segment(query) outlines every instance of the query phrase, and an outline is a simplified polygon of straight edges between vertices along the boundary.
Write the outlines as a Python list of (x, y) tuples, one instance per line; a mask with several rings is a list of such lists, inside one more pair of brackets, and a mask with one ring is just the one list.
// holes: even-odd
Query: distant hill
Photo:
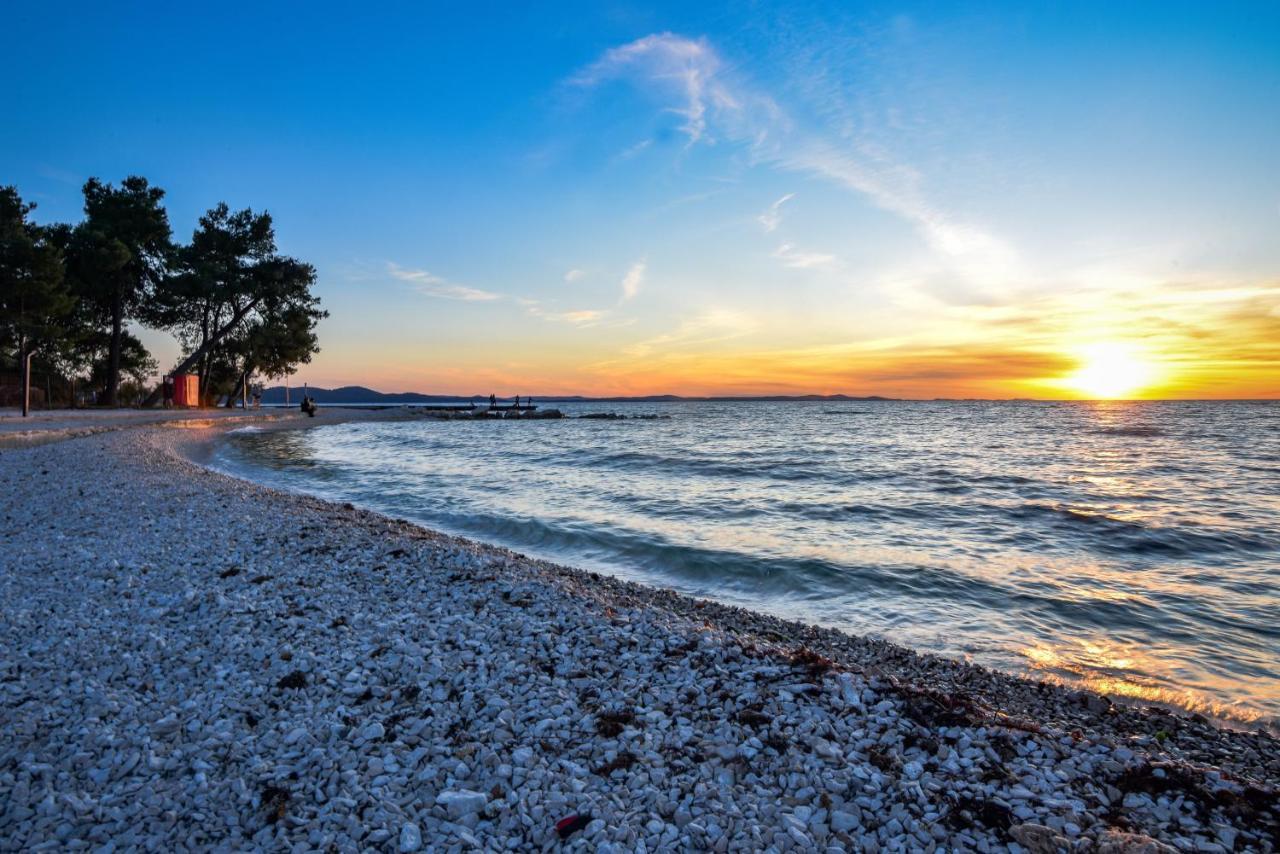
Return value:
[[(332, 389), (310, 386), (305, 391), (320, 404), (432, 404), (474, 401), (483, 402), (488, 400), (488, 394), (469, 396), (423, 394), (414, 392), (384, 393), (361, 386), (348, 386)], [(689, 397), (672, 395), (594, 397), (580, 396), (534, 396), (535, 402), (655, 402), (710, 401), (738, 402), (745, 401), (781, 402), (790, 401), (826, 401), (830, 402), (892, 400), (881, 396), (856, 397), (842, 394), (832, 395), (812, 395), (798, 395)], [(263, 404), (284, 404), (286, 391), (282, 385), (265, 389), (262, 400)], [(296, 404), (300, 401), (303, 388), (290, 386), (289, 401)], [(511, 397), (498, 397), (501, 402), (511, 402)]]

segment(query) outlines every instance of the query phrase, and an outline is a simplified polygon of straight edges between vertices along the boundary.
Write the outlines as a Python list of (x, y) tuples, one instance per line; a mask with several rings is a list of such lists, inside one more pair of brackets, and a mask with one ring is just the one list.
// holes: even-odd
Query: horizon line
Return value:
[[(725, 401), (749, 402), (820, 400), (834, 400), (902, 402), (1023, 402), (1064, 403), (1126, 403), (1187, 402), (1240, 402), (1269, 403), (1280, 402), (1280, 397), (1191, 397), (1063, 398), (1018, 396), (1002, 397), (939, 396), (925, 397), (909, 397), (841, 392), (798, 392), (786, 394), (779, 393), (735, 394), (689, 394), (667, 393), (633, 394), (593, 394), (571, 393), (520, 395), (522, 399), (539, 399), (544, 401), (657, 402), (662, 399), (698, 402)], [(446, 400), (466, 401), (489, 399), (489, 393), (458, 394), (412, 391), (386, 392), (356, 384), (327, 387), (304, 383), (300, 385), (277, 385), (264, 387), (262, 392), (306, 387), (324, 392), (334, 392), (349, 389), (362, 389), (381, 396), (416, 396)], [(497, 395), (496, 400), (507, 401), (514, 399), (516, 395)]]

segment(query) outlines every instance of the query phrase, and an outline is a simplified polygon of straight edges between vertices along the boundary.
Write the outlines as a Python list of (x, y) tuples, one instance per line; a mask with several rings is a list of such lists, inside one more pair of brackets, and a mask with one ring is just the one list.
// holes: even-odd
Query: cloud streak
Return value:
[(487, 302), (501, 299), (501, 295), (451, 282), (426, 270), (402, 267), (390, 261), (387, 266), (391, 276), (407, 283), (420, 294), (431, 297), (472, 302)]
[(570, 83), (587, 88), (630, 74), (637, 74), (651, 84), (675, 95), (684, 103), (667, 109), (685, 119), (682, 128), (692, 145), (703, 139), (707, 129), (709, 111), (729, 111), (737, 109), (740, 105), (721, 76), (722, 63), (716, 52), (705, 39), (693, 40), (667, 32), (648, 36), (607, 51), (594, 63), (571, 79)]
[[(608, 50), (597, 61), (570, 79), (572, 84), (589, 88), (620, 78), (657, 97), (677, 102), (666, 109), (683, 116), (688, 147), (724, 139), (746, 145), (753, 159), (779, 169), (817, 177), (860, 194), (879, 207), (910, 222), (932, 248), (959, 269), (987, 277), (1007, 271), (1016, 260), (1014, 250), (1000, 238), (945, 211), (925, 195), (922, 175), (908, 164), (894, 161), (886, 152), (848, 142), (843, 132), (800, 131), (774, 99), (734, 75), (716, 50), (705, 38), (693, 39), (665, 31)], [(781, 207), (791, 196), (784, 196), (757, 219), (769, 233), (781, 223)]]
[(621, 300), (624, 302), (632, 300), (639, 292), (644, 282), (647, 266), (645, 261), (639, 261), (632, 265), (621, 282), (622, 294)]
[(778, 228), (782, 220), (782, 216), (781, 209), (784, 204), (795, 197), (796, 193), (788, 193), (777, 200), (757, 218), (760, 223), (766, 232), (773, 232)]
[(833, 269), (839, 265), (839, 260), (832, 254), (807, 252), (797, 249), (792, 243), (784, 243), (774, 251), (773, 257), (781, 261), (785, 266), (795, 269)]

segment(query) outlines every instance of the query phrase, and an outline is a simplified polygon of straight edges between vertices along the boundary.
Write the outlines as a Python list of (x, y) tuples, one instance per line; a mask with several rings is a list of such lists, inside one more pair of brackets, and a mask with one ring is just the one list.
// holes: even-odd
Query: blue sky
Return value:
[[(186, 240), (200, 212), (220, 201), (272, 211), (282, 250), (317, 264), (326, 308), (321, 353), (297, 381), (455, 392), (837, 391), (910, 395), (1072, 393), (1067, 378), (1092, 346), (1126, 350), (1171, 394), (1278, 395), (1276, 349), (1265, 342), (1280, 322), (1280, 9), (1271, 4), (749, 4), (728, 6), (563, 4), (541, 11), (497, 6), (294, 4), (205, 7), (163, 4), (14, 5), (4, 13), (0, 182), (16, 184), (45, 220), (78, 218), (83, 180), (142, 174), (166, 189), (176, 235)], [(161, 332), (146, 337), (163, 364), (173, 362), (177, 345)]]

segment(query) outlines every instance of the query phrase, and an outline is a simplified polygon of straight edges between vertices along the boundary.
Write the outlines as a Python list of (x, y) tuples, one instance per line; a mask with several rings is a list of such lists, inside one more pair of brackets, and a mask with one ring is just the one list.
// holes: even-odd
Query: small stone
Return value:
[(413, 852), (419, 850), (422, 843), (421, 834), (418, 827), (415, 823), (409, 822), (402, 827), (399, 839), (399, 851), (404, 852)]
[(464, 789), (458, 790), (445, 790), (436, 797), (436, 804), (444, 807), (450, 818), (456, 821), (463, 817), (477, 813), (487, 805), (487, 796), (482, 793)]
[(1010, 827), (1009, 835), (1032, 854), (1056, 854), (1061, 851), (1069, 850), (1069, 843), (1064, 837), (1060, 836), (1048, 827), (1030, 822)]

